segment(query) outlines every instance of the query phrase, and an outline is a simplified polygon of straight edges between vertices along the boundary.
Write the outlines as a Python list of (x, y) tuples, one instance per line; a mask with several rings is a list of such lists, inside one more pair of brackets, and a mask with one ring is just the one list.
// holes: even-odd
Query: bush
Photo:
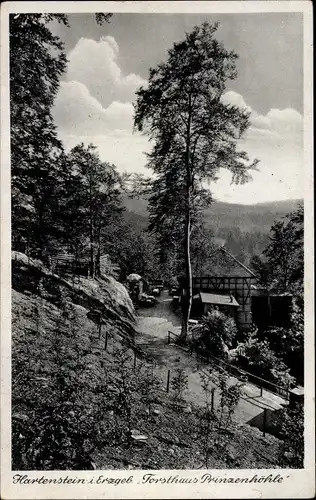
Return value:
[(184, 393), (187, 391), (188, 387), (188, 377), (183, 369), (176, 369), (176, 374), (173, 378), (171, 382), (171, 386), (173, 393), (174, 399), (178, 401), (182, 401), (183, 399)]
[(282, 410), (278, 416), (278, 420), (281, 428), (281, 432), (282, 442), (279, 451), (281, 464), (287, 467), (294, 468), (304, 468), (304, 408), (302, 404), (297, 404), (293, 407), (289, 407)]
[(285, 328), (273, 326), (268, 329), (264, 334), (265, 338), (269, 343), (271, 349), (279, 356), (288, 368), (289, 366), (291, 374), (297, 379), (299, 384), (304, 385), (304, 311), (303, 298), (300, 296), (296, 296), (293, 301), (291, 320), (289, 328)]
[(218, 356), (222, 357), (226, 356), (235, 339), (237, 334), (237, 330), (235, 322), (233, 319), (222, 312), (214, 308), (203, 317), (201, 327), (197, 330), (200, 344), (202, 346), (211, 352), (214, 356)]
[(268, 340), (259, 341), (257, 337), (257, 331), (255, 330), (250, 333), (246, 341), (239, 344), (235, 351), (237, 362), (245, 367), (250, 372), (257, 376), (281, 386), (287, 387), (294, 383), (294, 378), (289, 373), (289, 369), (275, 353), (270, 347)]
[[(198, 410), (199, 418), (199, 431), (202, 455), (205, 468), (208, 468), (210, 459), (215, 449), (218, 454), (224, 461), (228, 445), (231, 441), (231, 431), (235, 429), (233, 418), (234, 414), (242, 393), (242, 383), (231, 384), (229, 377), (225, 374), (219, 374), (219, 387), (214, 388), (211, 378), (204, 373), (200, 373), (201, 385), (204, 396), (204, 405)], [(213, 396), (215, 389), (219, 395), (217, 405), (214, 404)]]

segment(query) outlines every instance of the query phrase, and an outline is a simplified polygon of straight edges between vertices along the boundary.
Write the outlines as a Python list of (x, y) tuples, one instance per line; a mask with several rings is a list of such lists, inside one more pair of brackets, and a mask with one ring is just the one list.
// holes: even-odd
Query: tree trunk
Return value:
[(181, 340), (185, 340), (187, 336), (188, 330), (188, 325), (192, 304), (192, 272), (190, 250), (190, 239), (191, 223), (190, 216), (189, 199), (186, 213), (185, 228), (185, 259), (186, 277), (185, 294), (183, 298), (182, 313), (182, 326), (180, 338)]
[(93, 233), (92, 220), (90, 223), (90, 261), (89, 265), (90, 273), (90, 277), (93, 278), (94, 276), (94, 258), (93, 239)]
[(95, 263), (95, 272), (96, 276), (100, 276), (100, 266), (101, 248), (101, 230), (100, 226), (98, 226), (97, 233), (97, 239), (96, 237), (97, 243), (97, 249)]
[(185, 340), (188, 333), (188, 325), (192, 304), (192, 272), (190, 250), (191, 219), (191, 207), (190, 190), (192, 186), (192, 177), (190, 165), (190, 143), (191, 121), (191, 95), (189, 95), (188, 112), (188, 119), (186, 139), (186, 152), (185, 157), (186, 179), (185, 220), (185, 232), (184, 236), (186, 281), (182, 307), (182, 325), (180, 337), (180, 340)]
[(89, 226), (90, 250), (90, 261), (89, 265), (90, 269), (90, 277), (93, 278), (94, 276), (94, 250), (93, 246), (94, 242), (93, 219), (92, 206), (92, 182), (90, 177), (89, 184), (89, 212), (90, 210), (89, 218), (90, 218), (89, 222)]

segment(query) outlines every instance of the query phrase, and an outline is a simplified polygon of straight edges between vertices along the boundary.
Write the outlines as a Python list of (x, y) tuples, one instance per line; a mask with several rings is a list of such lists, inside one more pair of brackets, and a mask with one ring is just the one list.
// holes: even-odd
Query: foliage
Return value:
[(237, 335), (237, 329), (234, 319), (215, 308), (213, 308), (202, 318), (201, 325), (197, 330), (199, 334), (202, 345), (215, 356), (226, 356), (229, 347), (231, 347)]
[(185, 393), (188, 388), (188, 377), (184, 370), (182, 369), (176, 369), (176, 373), (173, 377), (171, 381), (171, 387), (173, 391), (173, 395), (175, 400), (181, 401), (183, 398), (184, 393)]
[(297, 209), (286, 215), (282, 220), (278, 221), (271, 227), (269, 243), (264, 250), (262, 256), (254, 256), (251, 265), (261, 279), (261, 283), (269, 289), (292, 294), (292, 309), (289, 324), (286, 328), (273, 325), (259, 335), (262, 340), (255, 346), (258, 351), (262, 350), (262, 364), (264, 360), (264, 354), (267, 363), (266, 370), (277, 380), (288, 379), (288, 370), (284, 372), (284, 367), (289, 367), (291, 375), (295, 377), (301, 385), (304, 381), (304, 286), (303, 282), (304, 274), (304, 215), (303, 206), (299, 205)]
[(271, 349), (284, 362), (286, 366), (290, 368), (290, 372), (296, 379), (299, 384), (304, 385), (304, 307), (302, 297), (299, 295), (293, 298), (292, 310), (290, 319), (290, 323), (288, 327), (282, 327), (272, 326), (267, 329), (261, 336), (268, 342)]
[(138, 89), (135, 110), (135, 127), (140, 131), (145, 131), (154, 142), (148, 165), (156, 175), (153, 185), (150, 201), (150, 215), (151, 229), (161, 236), (177, 227), (180, 231), (180, 244), (183, 248), (188, 289), (187, 302), (184, 312), (182, 337), (186, 338), (192, 300), (192, 275), (190, 251), (190, 237), (192, 228), (201, 211), (211, 200), (210, 192), (202, 186), (204, 181), (216, 180), (216, 174), (220, 168), (227, 168), (232, 174), (233, 183), (246, 182), (249, 178), (249, 168), (255, 168), (257, 161), (250, 163), (246, 152), (237, 150), (237, 141), (247, 129), (249, 125), (249, 114), (235, 106), (225, 105), (220, 98), (224, 94), (226, 82), (237, 76), (235, 63), (237, 56), (234, 52), (228, 52), (213, 36), (219, 26), (205, 23), (188, 33), (183, 41), (174, 44), (173, 48), (169, 50), (167, 62), (159, 64), (155, 69), (151, 68), (149, 72), (148, 87)]
[(113, 428), (107, 413), (108, 403), (105, 397), (106, 389), (104, 383), (98, 380), (97, 369), (88, 363), (89, 346), (81, 345), (78, 336), (79, 327), (71, 310), (64, 309), (64, 313), (56, 324), (55, 334), (50, 338), (51, 346), (49, 353), (40, 343), (44, 341), (43, 336), (35, 333), (36, 337), (32, 342), (32, 347), (41, 353), (40, 359), (32, 363), (27, 350), (28, 340), (15, 346), (13, 361), (13, 410), (17, 406), (20, 411), (17, 415), (13, 411), (12, 432), (13, 452), (12, 450), (13, 469), (32, 470), (81, 469), (92, 468), (90, 456), (94, 449), (112, 438)]
[(248, 337), (245, 342), (239, 343), (235, 351), (239, 363), (243, 366), (250, 372), (257, 376), (276, 384), (288, 388), (294, 383), (294, 378), (289, 373), (289, 369), (275, 353), (271, 348), (268, 340), (259, 340), (256, 329), (248, 334)]
[[(66, 68), (67, 61), (63, 42), (52, 33), (49, 26), (52, 21), (68, 25), (68, 17), (63, 14), (21, 14), (10, 14), (9, 23), (10, 87), (10, 112), (12, 211), (12, 247), (33, 256), (37, 256), (47, 263), (51, 254), (55, 252), (66, 233), (66, 228), (62, 225), (61, 215), (65, 201), (65, 188), (68, 184), (67, 171), (62, 144), (58, 138), (56, 128), (51, 111), (59, 88), (59, 80)], [(100, 13), (95, 15), (98, 24), (110, 21), (111, 14)]]
[(113, 15), (112, 13), (96, 13), (95, 16), (97, 24), (101, 26), (102, 25), (105, 23), (111, 22), (110, 21)]
[[(220, 450), (220, 455), (224, 458), (230, 439), (230, 430), (234, 428), (233, 416), (241, 396), (242, 384), (229, 384), (229, 377), (224, 374), (219, 374), (219, 387), (214, 389), (210, 377), (204, 373), (201, 373), (201, 385), (204, 395), (204, 406), (200, 412), (200, 425), (199, 430), (205, 468), (209, 468), (209, 461), (214, 449)], [(217, 405), (214, 404), (214, 397), (215, 391), (219, 393), (219, 400)]]
[[(111, 361), (102, 356), (92, 362), (91, 357), (92, 351), (95, 347), (96, 336), (83, 342), (80, 333), (82, 327), (78, 322), (74, 307), (63, 298), (61, 303), (62, 307), (53, 336), (46, 340), (43, 330), (43, 319), (39, 318), (37, 330), (27, 332), (25, 338), (14, 344), (13, 359), (13, 387), (12, 454), (13, 468), (21, 470), (80, 470), (93, 468), (91, 456), (94, 452), (113, 446), (129, 446), (131, 442), (132, 429), (141, 427), (147, 417), (146, 410), (151, 409), (157, 393), (159, 381), (145, 361), (139, 360), (135, 366), (129, 349), (125, 347), (115, 349)], [(40, 357), (33, 359), (30, 350), (34, 353), (41, 353)], [(41, 306), (36, 310), (41, 316)]]
[(159, 261), (156, 252), (155, 241), (147, 234), (146, 229), (142, 229), (138, 223), (137, 217), (133, 218), (129, 217), (123, 211), (122, 216), (114, 218), (107, 226), (107, 231), (112, 243), (108, 245), (107, 250), (110, 256), (119, 266), (121, 270), (121, 279), (124, 280), (130, 273), (136, 273), (148, 280), (154, 279), (158, 279), (160, 275)]
[(285, 467), (296, 468), (304, 468), (304, 407), (302, 404), (296, 403), (294, 407), (288, 407), (282, 410), (278, 416), (278, 420), (281, 430), (282, 439), (279, 450), (281, 462)]
[(304, 269), (304, 215), (303, 206), (300, 204), (298, 208), (286, 216), (281, 221), (277, 221), (271, 228), (270, 233), (270, 241), (264, 250), (262, 256), (255, 256), (252, 262), (252, 266), (261, 278), (263, 284), (273, 289), (277, 289), (281, 291), (296, 291), (297, 287), (303, 285)]
[(110, 223), (121, 210), (120, 190), (121, 184), (121, 179), (114, 165), (101, 161), (95, 147), (91, 144), (87, 147), (81, 144), (74, 147), (70, 152), (67, 159), (68, 169), (68, 178), (65, 204), (63, 212), (64, 218), (64, 223), (68, 237), (68, 245), (75, 254), (86, 246), (86, 251), (90, 257), (90, 272), (93, 277), (95, 270), (95, 265), (103, 249), (107, 250), (111, 237), (106, 230)]
[(53, 213), (58, 203), (62, 173), (60, 158), (63, 150), (62, 145), (58, 139), (51, 111), (59, 86), (59, 79), (66, 67), (66, 59), (63, 43), (47, 28), (47, 23), (53, 20), (67, 25), (67, 17), (63, 15), (45, 14), (10, 14), (10, 96), (12, 207), (13, 246), (17, 247), (23, 244), (28, 248), (39, 249), (41, 258), (49, 243), (48, 239), (54, 227), (53, 220)]

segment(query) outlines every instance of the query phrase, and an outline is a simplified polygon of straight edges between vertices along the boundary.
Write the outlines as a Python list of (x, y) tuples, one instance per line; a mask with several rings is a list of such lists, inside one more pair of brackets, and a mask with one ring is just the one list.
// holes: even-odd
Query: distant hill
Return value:
[[(218, 201), (213, 203), (212, 206), (205, 211), (205, 219), (207, 226), (212, 228), (216, 232), (225, 229), (239, 228), (241, 232), (259, 232), (268, 233), (272, 224), (290, 212), (297, 208), (298, 204), (303, 200), (285, 200), (280, 201), (261, 203), (249, 205), (232, 204)], [(123, 203), (127, 211), (142, 217), (140, 220), (143, 225), (148, 216), (148, 201), (144, 198), (132, 198), (124, 197)]]
[(268, 233), (273, 223), (283, 217), (290, 212), (296, 209), (298, 205), (303, 200), (285, 200), (280, 201), (261, 203), (250, 205), (233, 204), (221, 202), (214, 202), (212, 206), (205, 211), (205, 218), (207, 225), (215, 230), (238, 227), (241, 232), (259, 232)]
[[(244, 205), (227, 203), (218, 201), (214, 202), (205, 212), (205, 222), (207, 228), (212, 229), (215, 242), (220, 246), (224, 244), (239, 260), (248, 265), (253, 255), (261, 253), (268, 243), (269, 239), (269, 232), (271, 227), (275, 221), (279, 220), (287, 214), (296, 209), (303, 200), (285, 200), (280, 201), (261, 203), (250, 205)], [(126, 211), (124, 216), (129, 225), (134, 227), (136, 231), (142, 231), (147, 227), (148, 217), (148, 201), (144, 198), (131, 198), (125, 197), (123, 201)]]

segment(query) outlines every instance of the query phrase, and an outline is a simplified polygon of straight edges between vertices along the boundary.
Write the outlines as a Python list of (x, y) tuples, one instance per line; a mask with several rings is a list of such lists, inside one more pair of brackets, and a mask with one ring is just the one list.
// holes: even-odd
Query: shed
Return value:
[(195, 316), (200, 317), (198, 316), (205, 315), (210, 310), (212, 306), (216, 306), (222, 311), (234, 317), (239, 304), (235, 298), (232, 294), (220, 294), (201, 292), (193, 297), (194, 307)]
[[(229, 297), (232, 293), (239, 306), (227, 304), (213, 304), (219, 306), (223, 310), (227, 307), (230, 314), (235, 318), (237, 326), (240, 331), (244, 331), (250, 328), (252, 323), (251, 306), (251, 301), (252, 287), (258, 280), (254, 273), (231, 254), (226, 248), (221, 247), (220, 250), (222, 258), (220, 265), (215, 265), (212, 274), (204, 276), (193, 276), (192, 281), (193, 297), (197, 294), (204, 293), (212, 295), (219, 295)], [(201, 299), (195, 300), (191, 311), (192, 317), (199, 317), (203, 312)], [(179, 281), (181, 290), (182, 300), (185, 296), (188, 285), (186, 277), (180, 276)]]

